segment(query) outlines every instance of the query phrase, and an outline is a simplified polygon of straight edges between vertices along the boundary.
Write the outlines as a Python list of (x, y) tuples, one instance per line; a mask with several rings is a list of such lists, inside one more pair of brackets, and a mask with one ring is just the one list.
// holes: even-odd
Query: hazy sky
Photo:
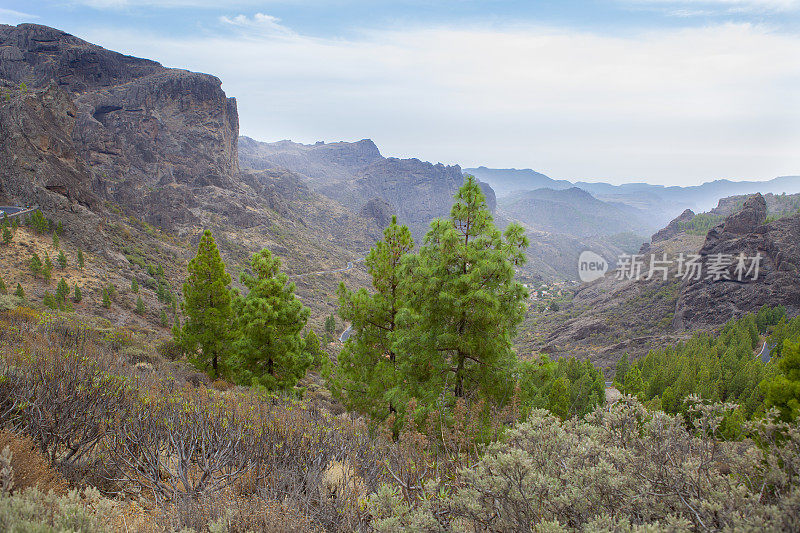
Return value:
[(613, 0), (607, 1), (393, 0), (0, 0), (0, 23), (32, 22), (54, 26), (111, 49), (160, 61), (163, 65), (211, 73), (221, 78), (226, 93), (238, 99), (241, 133), (263, 141), (290, 139), (301, 142), (373, 139), (385, 155), (472, 166), (532, 168), (556, 178), (689, 184), (720, 178), (763, 179), (800, 172), (800, 0)]

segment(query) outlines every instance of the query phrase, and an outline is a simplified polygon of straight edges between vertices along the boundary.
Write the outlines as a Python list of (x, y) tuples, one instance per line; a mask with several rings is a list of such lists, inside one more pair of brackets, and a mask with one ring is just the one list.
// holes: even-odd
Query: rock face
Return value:
[(386, 227), (390, 224), (391, 219), (394, 214), (392, 207), (388, 202), (380, 198), (373, 198), (365, 204), (360, 213), (363, 217), (375, 220), (379, 227)]
[(285, 170), (241, 172), (238, 162), (238, 117), (235, 99), (227, 98), (217, 77), (164, 67), (157, 63), (112, 52), (52, 28), (24, 23), (18, 26), (0, 26), (0, 205), (38, 204), (47, 216), (64, 224), (70, 239), (87, 251), (103, 255), (119, 269), (132, 269), (119, 249), (135, 240), (137, 246), (168, 248), (173, 258), (182, 250), (191, 249), (202, 226), (213, 228), (227, 259), (241, 266), (251, 253), (266, 246), (282, 256), (289, 273), (337, 268), (362, 253), (381, 236), (374, 218), (366, 218), (311, 190), (302, 177)]
[[(13, 97), (2, 105), (0, 120), (13, 126), (8, 130), (13, 139), (3, 145), (4, 157), (14, 161), (1, 170), (0, 188), (9, 200), (46, 203), (54, 200), (44, 190), (53, 190), (51, 179), (57, 180), (67, 198), (86, 204), (96, 204), (96, 197), (124, 206), (145, 221), (167, 228), (196, 221), (190, 209), (198, 202), (189, 188), (214, 187), (232, 189), (238, 173), (237, 141), (238, 119), (235, 100), (227, 98), (217, 77), (162, 67), (159, 63), (111, 52), (60, 31), (43, 26), (24, 24), (15, 27), (0, 25), (0, 58), (0, 76)], [(61, 162), (26, 167), (14, 151), (24, 145), (20, 140), (34, 138), (43, 152), (52, 152)], [(28, 174), (32, 181), (26, 190), (20, 190), (16, 173)], [(24, 121), (33, 112), (39, 116), (36, 120)], [(68, 165), (69, 171), (51, 167)], [(23, 127), (12, 127), (21, 120)]]
[[(343, 142), (306, 145), (285, 141), (265, 143), (241, 136), (239, 148), (240, 165), (255, 169), (284, 168), (305, 176), (315, 190), (345, 205), (355, 213), (374, 213), (376, 199), (389, 205), (388, 211), (397, 215), (400, 223), (408, 224), (417, 240), (424, 234), (433, 218), (447, 216), (452, 205), (454, 196), (464, 179), (460, 166), (436, 165), (416, 159), (384, 158), (371, 140), (367, 139), (352, 143)], [(480, 183), (489, 207), (493, 212), (496, 205), (495, 193), (488, 184)]]
[[(611, 270), (604, 278), (579, 286), (571, 302), (559, 312), (537, 319), (536, 328), (541, 337), (534, 349), (558, 355), (573, 355), (578, 353), (600, 365), (610, 367), (626, 353), (634, 357), (644, 355), (648, 350), (674, 344), (696, 330), (717, 329), (731, 319), (756, 311), (764, 305), (784, 305), (790, 315), (800, 313), (800, 213), (765, 224), (766, 206), (764, 198), (759, 193), (742, 202), (739, 210), (730, 215), (704, 237), (680, 230), (679, 224), (673, 223), (655, 235), (642, 262), (641, 277), (630, 279)], [(676, 259), (680, 254), (700, 256), (702, 267), (700, 280), (679, 273)], [(648, 279), (651, 252), (658, 259), (664, 254), (672, 260), (665, 280), (660, 273)], [(744, 254), (746, 269), (751, 266), (751, 257), (761, 254), (758, 276), (744, 272), (740, 280), (736, 272), (739, 254)], [(727, 264), (718, 277), (708, 268), (720, 258)], [(674, 222), (690, 217), (687, 211)]]
[(664, 228), (652, 235), (651, 239), (651, 243), (656, 243), (667, 240), (678, 234), (681, 230), (681, 223), (690, 221), (696, 214), (690, 209), (686, 209), (683, 213), (674, 219)]
[[(704, 267), (702, 279), (688, 279), (683, 282), (677, 303), (673, 325), (677, 330), (706, 328), (757, 310), (765, 304), (786, 306), (790, 313), (796, 313), (800, 308), (800, 215), (794, 215), (764, 225), (767, 209), (764, 197), (758, 194), (746, 200), (741, 210), (727, 217), (724, 222), (709, 231), (704, 244), (699, 252)], [(754, 279), (754, 274), (738, 276), (736, 270), (740, 253), (749, 259), (745, 262), (748, 271), (752, 264), (751, 258), (761, 254), (758, 277)], [(733, 258), (719, 277), (705, 275), (707, 268), (720, 257)]]

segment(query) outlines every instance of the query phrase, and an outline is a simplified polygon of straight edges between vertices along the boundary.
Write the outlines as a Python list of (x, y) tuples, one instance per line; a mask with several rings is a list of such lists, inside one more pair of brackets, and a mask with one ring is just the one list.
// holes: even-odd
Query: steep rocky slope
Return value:
[[(132, 243), (158, 255), (162, 249), (175, 256), (175, 268), (166, 273), (177, 291), (185, 264), (202, 228), (213, 228), (234, 274), (253, 251), (267, 245), (281, 255), (290, 274), (338, 268), (361, 255), (380, 235), (380, 228), (372, 217), (362, 216), (311, 190), (300, 177), (288, 171), (240, 171), (238, 161), (238, 117), (235, 100), (226, 96), (215, 76), (164, 67), (153, 61), (123, 56), (49, 27), (24, 24), (17, 26), (0, 25), (0, 196), (1, 204), (35, 204), (66, 228), (64, 239), (96, 256), (127, 278), (135, 277), (137, 267), (126, 260), (121, 248)], [(300, 293), (309, 304), (329, 312), (330, 288), (308, 279)]]
[[(705, 236), (689, 234), (681, 229), (679, 222), (693, 216), (689, 210), (654, 237), (642, 252), (642, 276), (638, 279), (613, 270), (594, 282), (582, 285), (576, 290), (573, 300), (560, 311), (543, 314), (532, 312), (527, 319), (526, 330), (517, 341), (522, 354), (537, 351), (556, 354), (571, 354), (590, 359), (603, 366), (610, 366), (625, 353), (638, 356), (655, 347), (681, 339), (692, 331), (717, 328), (732, 318), (738, 318), (765, 305), (785, 305), (790, 315), (800, 311), (800, 214), (765, 223), (767, 210), (764, 198), (759, 194), (749, 198), (739, 211), (734, 212)], [(738, 254), (749, 258), (761, 253), (760, 274), (737, 276)], [(687, 275), (685, 266), (679, 273), (678, 256), (696, 254), (701, 268), (701, 276)], [(662, 271), (656, 269), (651, 279), (647, 279), (652, 258), (661, 260), (666, 253), (669, 267), (665, 280)], [(720, 253), (727, 264), (718, 277), (711, 269)], [(749, 259), (746, 263), (748, 270), (752, 263)]]
[[(431, 219), (447, 215), (453, 202), (453, 195), (463, 183), (463, 175), (460, 167), (429, 163), (414, 159), (384, 158), (372, 141), (367, 139), (356, 142), (319, 143), (307, 145), (285, 141), (265, 143), (242, 137), (240, 144), (240, 162), (242, 166), (256, 169), (277, 168), (287, 169), (304, 176), (315, 190), (345, 205), (354, 213), (375, 214), (377, 223), (385, 219), (387, 211), (397, 215), (401, 222), (409, 225), (417, 241), (425, 234)], [(489, 185), (481, 183), (490, 209), (495, 210), (496, 201), (494, 192)], [(384, 206), (377, 213), (374, 208), (380, 204)]]
[(598, 200), (582, 189), (574, 187), (560, 190), (545, 188), (513, 194), (501, 199), (498, 204), (500, 209), (509, 216), (526, 223), (531, 227), (542, 231), (562, 233), (575, 236), (586, 236), (609, 235), (626, 232), (639, 232), (646, 234), (655, 229), (645, 218), (644, 213), (624, 205), (616, 205)]

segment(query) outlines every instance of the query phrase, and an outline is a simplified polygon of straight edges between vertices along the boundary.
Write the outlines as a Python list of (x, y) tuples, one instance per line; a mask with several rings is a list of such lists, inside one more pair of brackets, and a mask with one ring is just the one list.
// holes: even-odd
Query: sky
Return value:
[(411, 157), (465, 167), (530, 168), (559, 179), (689, 185), (722, 178), (763, 180), (782, 175), (800, 175), (800, 0), (609, 0), (605, 1), (387, 0), (0, 0), (0, 24), (28, 22), (53, 26), (109, 49), (158, 61), (167, 66), (214, 74), (222, 80), (225, 92), (239, 101), (240, 133), (262, 141), (292, 140), (305, 143), (372, 138), (385, 156)]

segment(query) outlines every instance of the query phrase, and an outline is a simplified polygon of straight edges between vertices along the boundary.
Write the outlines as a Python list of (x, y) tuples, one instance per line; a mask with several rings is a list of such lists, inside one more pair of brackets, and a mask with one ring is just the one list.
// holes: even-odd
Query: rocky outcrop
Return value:
[[(66, 199), (98, 207), (95, 197), (117, 204), (149, 223), (168, 228), (197, 221), (190, 209), (199, 203), (199, 190), (205, 187), (234, 188), (238, 173), (237, 139), (238, 119), (235, 100), (227, 98), (217, 77), (164, 67), (155, 62), (111, 52), (53, 28), (29, 24), (0, 27), (0, 58), (0, 73), (12, 97), (0, 107), (0, 119), (7, 124), (4, 158), (19, 159), (19, 150), (25, 151), (25, 139), (38, 145), (35, 160), (43, 153), (52, 154), (52, 163), (31, 165), (40, 175), (25, 188), (11, 169), (1, 169), (0, 188), (9, 200), (26, 204), (53, 197), (43, 191), (61, 191)], [(23, 120), (36, 112), (35, 120)], [(59, 181), (55, 190), (49, 180)]]
[(682, 230), (681, 227), (682, 223), (689, 222), (696, 214), (690, 209), (686, 209), (683, 213), (674, 219), (664, 228), (652, 235), (651, 239), (651, 243), (656, 243), (667, 240), (677, 235)]
[(388, 226), (394, 213), (391, 204), (380, 198), (373, 198), (366, 203), (362, 208), (360, 212), (361, 216), (376, 221), (379, 227), (383, 228)]
[(239, 139), (239, 158), (241, 166), (258, 170), (277, 169), (281, 168), (290, 170), (305, 177), (315, 186), (325, 186), (334, 182), (346, 180), (370, 165), (383, 159), (377, 146), (369, 138), (354, 142), (318, 143), (311, 145), (305, 145), (286, 140), (273, 143), (260, 142), (242, 135)]
[[(703, 275), (698, 279), (691, 278), (683, 281), (677, 303), (673, 324), (676, 330), (706, 328), (720, 325), (726, 321), (757, 310), (764, 305), (785, 305), (791, 314), (800, 310), (800, 215), (795, 215), (764, 224), (767, 208), (763, 197), (759, 193), (746, 201), (741, 210), (727, 217), (724, 222), (710, 230), (699, 253), (703, 266)], [(724, 268), (719, 269), (719, 274), (709, 275), (709, 266), (724, 260)], [(757, 254), (760, 258), (757, 276), (750, 269)], [(746, 271), (738, 271), (740, 254), (745, 260)]]

